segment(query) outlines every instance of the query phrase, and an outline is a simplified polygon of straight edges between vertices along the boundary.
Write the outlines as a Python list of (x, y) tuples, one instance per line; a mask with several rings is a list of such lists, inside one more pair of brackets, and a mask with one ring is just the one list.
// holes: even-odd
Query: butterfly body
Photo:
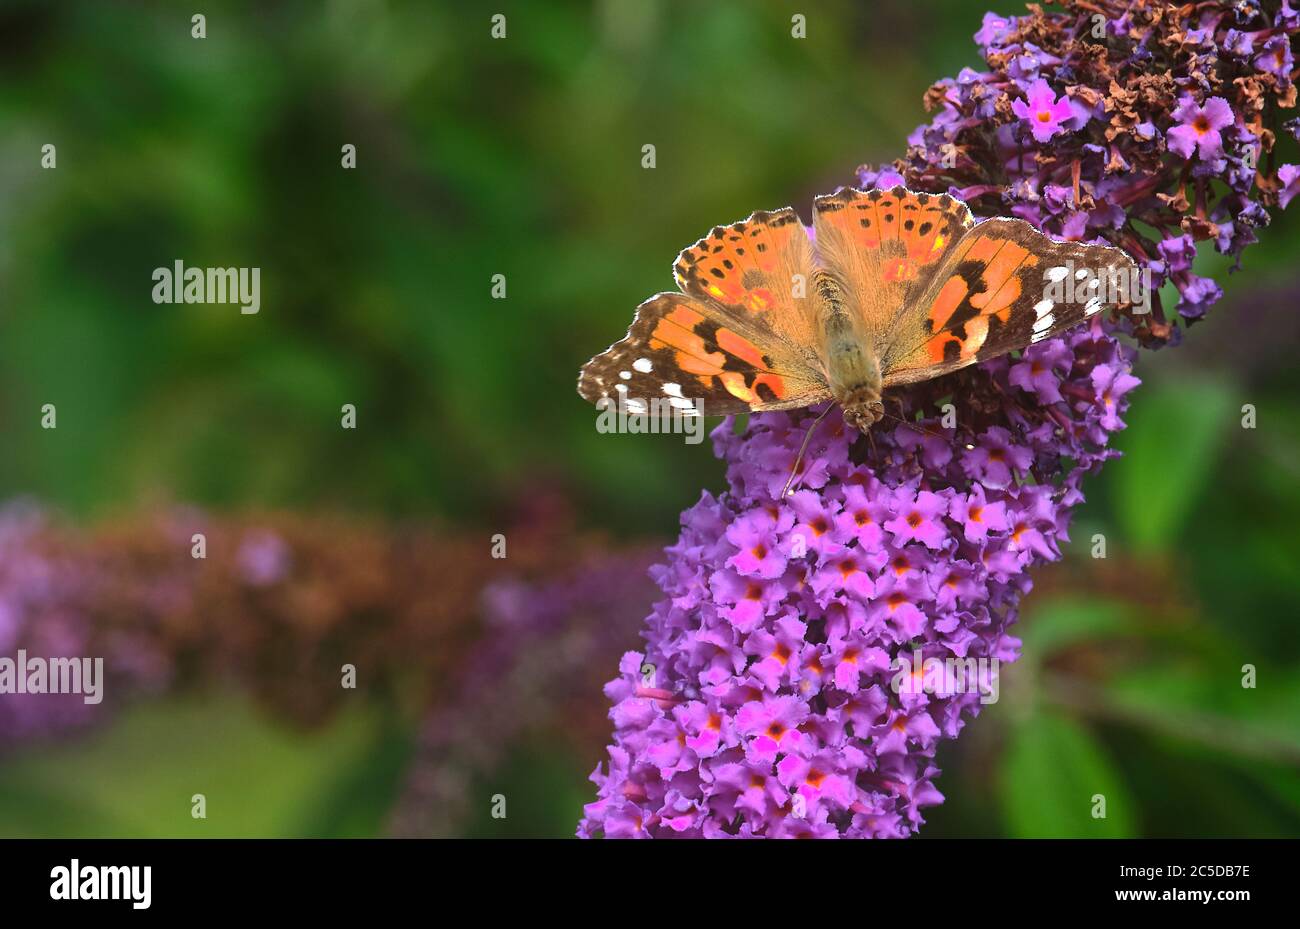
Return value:
[[(1055, 241), (1020, 219), (992, 218), (976, 224), (965, 204), (951, 196), (916, 193), (897, 186), (891, 190), (845, 190), (815, 199), (812, 238), (792, 208), (759, 212), (738, 223), (717, 227), (677, 257), (673, 272), (681, 293), (660, 293), (640, 306), (627, 336), (582, 367), (578, 393), (592, 402), (617, 401), (635, 413), (663, 401), (684, 415), (794, 409), (832, 399), (844, 408), (846, 422), (864, 432), (882, 417), (885, 389), (926, 379), (1030, 345), (1069, 328), (1118, 303), (1116, 283), (1136, 280), (1137, 267), (1123, 251), (1112, 247)], [(1059, 286), (1069, 276), (1068, 292)]]
[(819, 300), (818, 317), (823, 338), (822, 347), (828, 391), (844, 410), (845, 420), (864, 432), (881, 417), (883, 411), (880, 363), (868, 334), (862, 331), (846, 307), (845, 288), (831, 275), (823, 270), (814, 273), (814, 289)]

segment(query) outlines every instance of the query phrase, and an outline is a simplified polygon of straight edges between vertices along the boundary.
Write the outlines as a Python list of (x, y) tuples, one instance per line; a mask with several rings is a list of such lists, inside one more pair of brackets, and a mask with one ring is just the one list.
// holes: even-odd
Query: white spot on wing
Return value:
[(679, 384), (669, 382), (662, 385), (663, 392), (670, 397), (678, 398), (682, 397), (681, 388)]
[(1047, 279), (1054, 282), (1059, 282), (1063, 280), (1068, 273), (1068, 269), (1062, 265), (1057, 267), (1049, 268), (1046, 272)]
[(619, 372), (619, 377), (624, 380), (629, 380), (632, 376), (630, 371), (624, 371)]
[(632, 367), (637, 371), (641, 373), (650, 373), (653, 367), (652, 363), (647, 358), (638, 358), (633, 363)]

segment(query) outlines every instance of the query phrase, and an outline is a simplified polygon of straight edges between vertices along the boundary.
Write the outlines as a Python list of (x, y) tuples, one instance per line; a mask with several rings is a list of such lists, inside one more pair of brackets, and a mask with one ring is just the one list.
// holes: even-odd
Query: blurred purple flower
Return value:
[(291, 567), (290, 551), (288, 545), (275, 533), (263, 530), (249, 533), (242, 541), (237, 553), (237, 561), (243, 580), (251, 586), (256, 587), (270, 586), (286, 577)]
[(1280, 78), (1288, 79), (1294, 67), (1294, 59), (1288, 35), (1283, 34), (1273, 36), (1267, 39), (1258, 55), (1254, 60), (1255, 66), (1261, 70), (1275, 75)]
[(1285, 208), (1296, 194), (1300, 192), (1300, 165), (1292, 164), (1283, 164), (1279, 169), (1278, 174), (1282, 187), (1279, 196), (1279, 205)]
[[(42, 544), (47, 519), (37, 506), (20, 501), (0, 507), (0, 656), (17, 663), (19, 649), (34, 659), (94, 657), (85, 655), (86, 631), (83, 620), (72, 606), (71, 595), (86, 586), (87, 574), (69, 561), (59, 558)], [(82, 693), (0, 693), (0, 752), (22, 741), (37, 739), (86, 724), (102, 711), (100, 704), (87, 704)]]
[[(390, 831), (396, 835), (436, 837), (458, 834), (471, 802), (474, 779), (491, 773), (526, 736), (553, 738), (575, 723), (565, 715), (565, 700), (585, 697), (592, 666), (616, 651), (636, 627), (640, 598), (652, 588), (645, 575), (650, 557), (645, 551), (590, 556), (560, 578), (547, 581), (503, 578), (483, 590), (481, 600), (489, 633), (471, 650), (448, 692), (449, 697), (434, 707), (423, 722), (415, 757), (408, 768), (404, 790), (391, 816)], [(666, 769), (680, 764), (688, 752), (708, 752), (726, 732), (714, 732), (709, 718), (696, 710), (682, 713), (680, 725), (692, 733), (685, 748), (661, 736), (669, 722), (641, 711), (638, 722), (657, 725), (660, 738), (643, 744)], [(632, 676), (641, 675), (640, 666), (627, 668)]]

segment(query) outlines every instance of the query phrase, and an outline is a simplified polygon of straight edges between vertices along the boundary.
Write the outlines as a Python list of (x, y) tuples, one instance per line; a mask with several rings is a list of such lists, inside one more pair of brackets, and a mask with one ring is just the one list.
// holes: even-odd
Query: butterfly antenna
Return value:
[(809, 428), (802, 443), (786, 483), (780, 495), (781, 500), (791, 491), (791, 487), (798, 473), (799, 467), (815, 430), (820, 423), (835, 405), (830, 403)]
[[(945, 442), (950, 441), (947, 437), (935, 432), (916, 422), (908, 420), (890, 413), (882, 409), (882, 415), (886, 416), (922, 433), (941, 440)], [(969, 443), (964, 446), (968, 449), (974, 448)]]

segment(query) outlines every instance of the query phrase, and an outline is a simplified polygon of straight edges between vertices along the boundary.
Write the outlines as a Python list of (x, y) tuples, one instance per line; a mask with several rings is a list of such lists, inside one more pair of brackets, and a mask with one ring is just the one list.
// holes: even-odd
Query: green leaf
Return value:
[(1136, 550), (1148, 552), (1171, 548), (1209, 478), (1218, 453), (1230, 433), (1229, 428), (1236, 425), (1233, 389), (1223, 381), (1198, 380), (1158, 384), (1145, 391), (1139, 389), (1125, 418), (1128, 426), (1116, 443), (1126, 456), (1116, 479), (1115, 518)]
[(320, 793), (320, 801), (298, 826), (294, 834), (315, 837), (372, 837), (386, 833), (389, 818), (401, 790), (413, 747), (410, 728), (391, 719), (378, 727), (369, 747), (341, 769), (332, 784)]
[(1243, 776), (1256, 779), (1266, 787), (1272, 797), (1289, 806), (1294, 813), (1300, 815), (1300, 781), (1293, 767), (1277, 765), (1262, 765), (1253, 762), (1239, 765)]
[[(343, 712), (327, 726), (307, 733), (270, 720), (246, 700), (212, 697), (143, 705), (130, 709), (109, 728), (82, 740), (24, 753), (7, 761), (0, 771), (0, 835), (32, 837), (301, 837), (304, 824), (320, 824), (319, 810), (337, 800), (340, 773), (351, 769), (374, 748), (374, 715), (359, 710)], [(191, 818), (191, 797), (205, 795), (207, 819)], [(25, 805), (35, 797), (41, 802), (38, 818)], [(355, 822), (338, 822), (337, 829), (354, 833)]]
[(1084, 641), (1136, 634), (1138, 630), (1137, 616), (1132, 606), (1117, 600), (1085, 600), (1060, 597), (1030, 605), (1020, 630), (1023, 642), (1022, 654), (1040, 661), (1052, 653)]
[[(466, 838), (544, 837), (553, 838), (572, 838), (585, 804), (593, 801), (594, 791), (584, 772), (585, 762), (568, 753), (532, 743), (511, 754), (505, 765), (490, 775), (477, 779), (472, 794), (477, 800), (467, 813), (463, 827)], [(506, 798), (506, 817), (493, 818), (493, 798), (496, 794)]]
[[(1132, 837), (1135, 833), (1132, 798), (1121, 776), (1104, 750), (1087, 729), (1066, 717), (1044, 712), (1032, 716), (1013, 730), (1003, 766), (1000, 787), (1002, 808), (1008, 834), (1014, 837)], [(1106, 818), (1094, 818), (1099, 796), (1104, 798)]]
[(1208, 667), (1184, 661), (1180, 664), (1150, 665), (1139, 671), (1117, 673), (1107, 684), (1107, 691), (1116, 707), (1131, 714), (1134, 721), (1149, 720), (1148, 728), (1159, 730), (1180, 741), (1200, 745), (1220, 754), (1295, 762), (1300, 756), (1300, 675), (1295, 669), (1263, 668), (1255, 688), (1242, 687), (1241, 661), (1230, 660)]
[(127, 834), (122, 824), (79, 796), (57, 788), (53, 789), (33, 772), (14, 772), (7, 769), (0, 779), (0, 833), (7, 837), (92, 836), (111, 836)]

